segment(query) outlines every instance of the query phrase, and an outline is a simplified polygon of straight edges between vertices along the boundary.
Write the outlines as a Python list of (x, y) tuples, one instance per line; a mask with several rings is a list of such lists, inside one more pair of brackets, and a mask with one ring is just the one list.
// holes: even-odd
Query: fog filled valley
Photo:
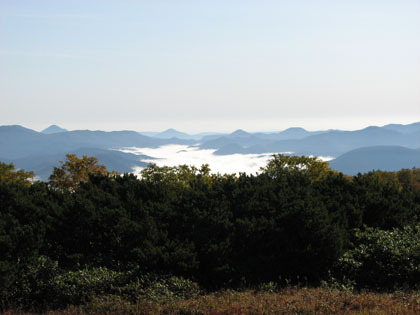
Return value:
[[(151, 159), (144, 159), (141, 161), (148, 163), (154, 163), (159, 166), (176, 166), (184, 164), (192, 166), (199, 167), (204, 164), (208, 164), (212, 173), (231, 174), (238, 174), (242, 172), (250, 174), (255, 174), (264, 166), (274, 153), (250, 154), (240, 154), (238, 153), (226, 155), (214, 155), (215, 149), (201, 149), (198, 147), (194, 147), (183, 145), (167, 145), (157, 148), (129, 148), (121, 149), (122, 152), (132, 153), (138, 155), (143, 155), (155, 157)], [(138, 167), (133, 170), (135, 174), (140, 174), (142, 167)]]
[(308, 131), (302, 128), (289, 128), (282, 131), (266, 133), (260, 132), (249, 133), (243, 130), (238, 130), (227, 134), (210, 132), (202, 134), (190, 135), (171, 129), (158, 133), (144, 133), (133, 131), (118, 131), (106, 132), (102, 131), (80, 130), (69, 131), (54, 125), (40, 132), (15, 125), (11, 126), (0, 126), (0, 161), (12, 163), (18, 168), (34, 171), (38, 179), (46, 181), (55, 166), (59, 166), (67, 153), (94, 156), (110, 170), (114, 170), (120, 173), (137, 172), (151, 162), (161, 165), (176, 165), (183, 164), (199, 166), (209, 164), (212, 171), (222, 173), (257, 172), (266, 162), (271, 155), (279, 153), (291, 155), (317, 156), (324, 160), (330, 161), (330, 167), (349, 175), (353, 175), (374, 170), (395, 171), (420, 165), (420, 122), (406, 125), (391, 124), (380, 127), (372, 126), (352, 131), (334, 130)]

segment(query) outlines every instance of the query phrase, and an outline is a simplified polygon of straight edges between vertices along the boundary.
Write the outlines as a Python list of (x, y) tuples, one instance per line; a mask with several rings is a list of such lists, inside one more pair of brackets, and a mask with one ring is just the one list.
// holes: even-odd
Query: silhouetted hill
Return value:
[(330, 167), (334, 169), (350, 175), (354, 175), (358, 173), (365, 173), (373, 170), (392, 171), (396, 171), (405, 168), (420, 167), (420, 149), (411, 149), (399, 146), (374, 146), (372, 147), (367, 147), (356, 149), (346, 153), (331, 161), (330, 162)]
[(41, 131), (41, 133), (46, 134), (51, 134), (56, 133), (69, 131), (67, 130), (62, 128), (56, 125), (52, 125), (47, 128)]

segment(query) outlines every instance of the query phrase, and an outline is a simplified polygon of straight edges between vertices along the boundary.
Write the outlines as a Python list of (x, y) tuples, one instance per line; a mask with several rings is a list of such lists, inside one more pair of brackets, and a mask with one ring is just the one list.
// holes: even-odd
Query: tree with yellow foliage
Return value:
[(64, 190), (74, 190), (80, 183), (89, 180), (89, 174), (110, 175), (105, 165), (98, 165), (98, 159), (95, 157), (89, 157), (83, 154), (82, 158), (78, 158), (76, 154), (66, 154), (66, 162), (60, 161), (62, 167), (54, 167), (53, 173), (49, 176), (50, 184), (54, 187)]
[(267, 165), (260, 170), (274, 178), (282, 177), (280, 176), (285, 173), (290, 173), (299, 172), (304, 173), (308, 175), (312, 182), (318, 181), (324, 178), (330, 174), (336, 174), (339, 173), (329, 168), (329, 163), (321, 160), (317, 157), (297, 156), (291, 156), (279, 154), (274, 154), (272, 159), (268, 161)]
[(29, 186), (31, 183), (35, 175), (34, 172), (27, 172), (23, 170), (15, 170), (15, 166), (12, 164), (8, 164), (1, 162), (0, 163), (0, 183), (4, 183), (8, 184), (15, 183), (24, 184)]

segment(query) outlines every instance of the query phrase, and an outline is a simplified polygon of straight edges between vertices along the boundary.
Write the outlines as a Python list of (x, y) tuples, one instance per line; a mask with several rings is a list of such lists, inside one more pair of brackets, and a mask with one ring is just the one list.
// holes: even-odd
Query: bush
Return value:
[(193, 298), (200, 294), (201, 291), (198, 284), (187, 279), (173, 276), (172, 277), (160, 278), (145, 275), (136, 281), (128, 284), (121, 289), (124, 296), (133, 302), (138, 299), (142, 299), (154, 301), (172, 300), (182, 298), (186, 299)]
[(82, 304), (89, 300), (93, 295), (103, 295), (118, 292), (118, 288), (124, 284), (124, 273), (114, 271), (103, 267), (98, 268), (86, 268), (81, 270), (65, 272), (55, 277), (54, 282), (55, 295), (57, 302), (57, 306), (69, 305), (70, 304), (77, 305)]
[(56, 295), (55, 278), (59, 273), (58, 264), (47, 257), (43, 256), (40, 256), (31, 263), (26, 265), (19, 273), (19, 277), (10, 293), (3, 297), (4, 300), (9, 302), (6, 304), (23, 305), (29, 309), (41, 309), (46, 308), (47, 304), (51, 304), (51, 299)]
[(273, 293), (277, 291), (278, 289), (278, 285), (276, 283), (272, 282), (264, 282), (266, 283), (262, 283), (258, 286), (257, 291), (262, 292), (269, 293)]
[(28, 266), (16, 285), (16, 290), (6, 299), (18, 306), (24, 306), (28, 309), (41, 310), (48, 308), (61, 308), (70, 305), (79, 305), (85, 303), (94, 295), (108, 294), (116, 291), (118, 287), (122, 285), (124, 280), (123, 273), (117, 272), (104, 268), (87, 268), (76, 271), (63, 271), (58, 268), (58, 263), (45, 256), (40, 256), (34, 264)]
[(58, 263), (45, 256), (40, 256), (33, 264), (29, 265), (21, 276), (13, 291), (2, 301), (11, 301), (8, 306), (23, 307), (28, 310), (41, 311), (64, 308), (70, 305), (88, 305), (106, 301), (111, 305), (111, 300), (119, 299), (119, 305), (134, 303), (140, 299), (152, 301), (168, 301), (181, 298), (194, 298), (200, 293), (199, 285), (189, 280), (176, 277), (160, 277), (141, 273), (137, 268), (122, 272), (113, 271), (104, 267), (86, 268), (74, 271), (66, 271), (59, 269)]
[(340, 279), (347, 278), (347, 281), (354, 281), (357, 287), (379, 290), (409, 289), (415, 289), (419, 288), (420, 282), (420, 227), (405, 227), (401, 229), (394, 229), (389, 231), (371, 228), (355, 231), (354, 247), (345, 253), (339, 260), (337, 271)]

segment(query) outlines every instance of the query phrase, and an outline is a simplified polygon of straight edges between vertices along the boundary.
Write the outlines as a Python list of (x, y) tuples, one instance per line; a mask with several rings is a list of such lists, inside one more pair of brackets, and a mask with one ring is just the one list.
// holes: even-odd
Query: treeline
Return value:
[[(152, 285), (151, 277), (174, 287), (178, 285), (196, 288), (193, 282), (206, 290), (225, 288), (256, 287), (264, 283), (317, 285), (324, 284), (335, 286), (381, 290), (416, 288), (420, 282), (420, 232), (418, 226), (420, 215), (420, 177), (417, 169), (400, 171), (395, 173), (375, 172), (349, 177), (331, 170), (326, 163), (314, 158), (276, 155), (258, 175), (211, 174), (209, 167), (159, 167), (153, 164), (143, 170), (140, 179), (131, 174), (117, 175), (98, 168), (94, 159), (72, 157), (52, 174), (50, 182), (30, 182), (31, 173), (14, 172), (12, 165), (0, 164), (0, 299), (3, 306), (58, 307), (85, 302), (89, 294), (129, 294), (132, 299)], [(87, 172), (90, 166), (99, 171)], [(76, 277), (93, 277), (85, 281)]]

